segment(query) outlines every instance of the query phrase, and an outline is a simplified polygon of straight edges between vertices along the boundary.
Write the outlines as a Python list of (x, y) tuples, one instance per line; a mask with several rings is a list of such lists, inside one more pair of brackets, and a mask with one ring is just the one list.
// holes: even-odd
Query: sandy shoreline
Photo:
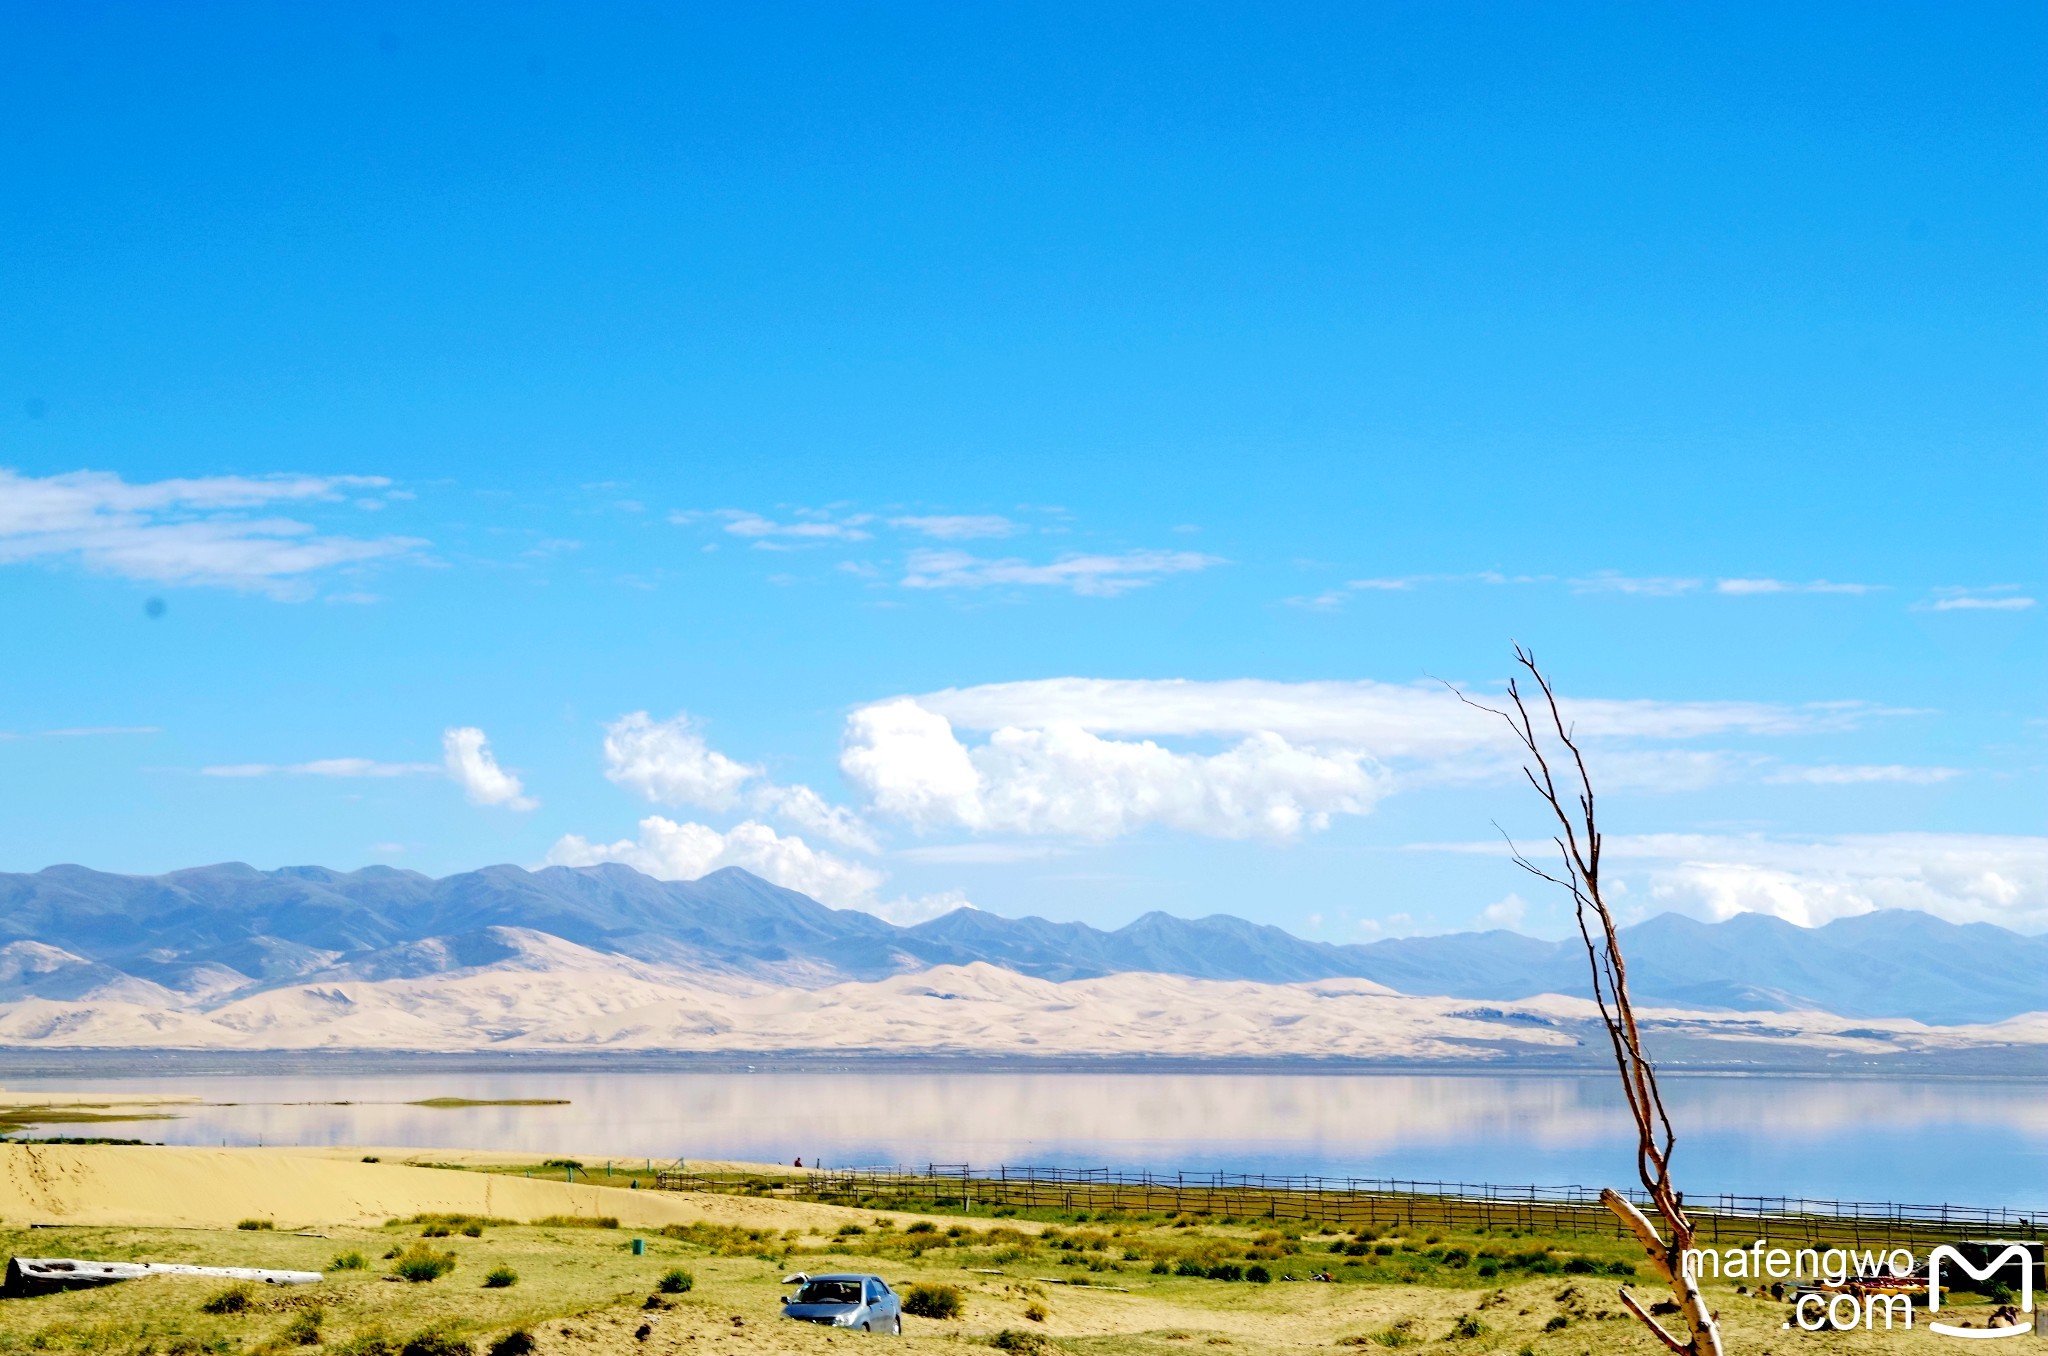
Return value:
[(153, 1146), (0, 1144), (0, 1217), (6, 1224), (226, 1228), (248, 1219), (269, 1220), (281, 1231), (336, 1225), (374, 1225), (423, 1213), (469, 1214), (530, 1222), (554, 1216), (615, 1217), (623, 1227), (647, 1229), (702, 1220), (736, 1224), (742, 1217), (781, 1228), (836, 1227), (850, 1211), (795, 1201), (625, 1189), (594, 1184), (416, 1165), (425, 1162), (485, 1164), (534, 1161), (533, 1156), (466, 1151), (393, 1150), (388, 1161), (363, 1162), (365, 1155), (383, 1158), (374, 1148), (196, 1148)]

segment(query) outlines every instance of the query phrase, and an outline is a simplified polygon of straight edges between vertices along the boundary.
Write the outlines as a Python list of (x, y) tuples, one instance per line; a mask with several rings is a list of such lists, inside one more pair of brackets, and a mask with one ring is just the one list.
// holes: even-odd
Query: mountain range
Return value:
[[(1586, 991), (1585, 957), (1576, 938), (1556, 943), (1499, 930), (1344, 945), (1313, 941), (1224, 914), (1189, 920), (1154, 911), (1115, 931), (965, 909), (905, 928), (859, 910), (836, 910), (733, 867), (687, 882), (658, 881), (619, 864), (531, 871), (504, 865), (440, 878), (383, 866), (343, 873), (313, 866), (266, 871), (225, 863), (144, 877), (63, 866), (0, 878), (0, 1003), (108, 1001), (138, 1010), (214, 1008), (288, 986), (405, 980), (506, 967), (532, 969), (535, 939), (557, 938), (584, 952), (652, 965), (710, 990), (751, 991), (760, 984), (807, 990), (977, 963), (1056, 983), (1135, 973), (1276, 985), (1356, 978), (1411, 996), (1507, 1001)], [(1903, 1018), (1931, 1025), (1987, 1024), (2048, 1007), (2048, 941), (1983, 924), (1955, 925), (1915, 911), (1880, 911), (1809, 930), (1757, 914), (1710, 925), (1667, 913), (1623, 931), (1632, 987), (1640, 1003), (1699, 1011), (1818, 1011), (1851, 1018)]]

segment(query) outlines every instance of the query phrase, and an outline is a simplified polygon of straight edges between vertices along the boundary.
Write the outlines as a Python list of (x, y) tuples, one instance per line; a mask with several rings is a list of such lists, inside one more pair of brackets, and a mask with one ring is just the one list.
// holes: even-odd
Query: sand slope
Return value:
[(476, 1214), (527, 1222), (555, 1215), (617, 1217), (626, 1228), (658, 1229), (662, 1224), (749, 1219), (782, 1227), (837, 1226), (846, 1212), (806, 1203), (641, 1191), (391, 1163), (370, 1164), (286, 1149), (209, 1149), (148, 1146), (60, 1146), (0, 1145), (0, 1219), (9, 1225), (40, 1224), (229, 1227), (247, 1218), (271, 1219), (279, 1229), (374, 1223), (429, 1212)]

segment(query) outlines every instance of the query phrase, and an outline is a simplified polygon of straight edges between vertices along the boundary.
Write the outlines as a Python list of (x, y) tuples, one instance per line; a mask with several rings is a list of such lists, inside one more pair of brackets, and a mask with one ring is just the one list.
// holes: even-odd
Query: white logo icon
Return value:
[[(1951, 1245), (1939, 1245), (1930, 1252), (1928, 1266), (1929, 1284), (1927, 1310), (1930, 1314), (1938, 1312), (1941, 1304), (1941, 1265), (1945, 1256), (1974, 1280), (1987, 1281), (2010, 1262), (2017, 1261), (2021, 1264), (2020, 1311), (2030, 1315), (2033, 1311), (2033, 1280), (2035, 1261), (2025, 1246), (2014, 1243), (1980, 1269), (1974, 1266)], [(1960, 1328), (1934, 1321), (1928, 1323), (1929, 1330), (1948, 1336), (1980, 1340), (2023, 1336), (2033, 1331), (2034, 1324), (2031, 1318), (2025, 1324), (2002, 1328)]]

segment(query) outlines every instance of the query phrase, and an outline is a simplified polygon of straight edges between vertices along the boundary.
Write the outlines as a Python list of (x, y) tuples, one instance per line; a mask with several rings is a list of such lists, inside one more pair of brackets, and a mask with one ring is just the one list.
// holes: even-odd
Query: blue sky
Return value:
[(0, 868), (393, 863), (439, 874), (494, 862), (622, 860), (673, 876), (732, 862), (903, 919), (957, 903), (1114, 925), (1147, 910), (1241, 913), (1336, 941), (1503, 922), (1553, 932), (1564, 915), (1489, 848), (1493, 826), (1538, 827), (1501, 751), (1430, 679), (1490, 689), (1526, 641), (1582, 708), (1631, 912), (1764, 910), (1809, 923), (1885, 905), (2048, 928), (2043, 704), (2048, 382), (2048, 34), (2037, 6), (1415, 6), (1264, 7), (12, 6), (1, 12), (0, 381)]

